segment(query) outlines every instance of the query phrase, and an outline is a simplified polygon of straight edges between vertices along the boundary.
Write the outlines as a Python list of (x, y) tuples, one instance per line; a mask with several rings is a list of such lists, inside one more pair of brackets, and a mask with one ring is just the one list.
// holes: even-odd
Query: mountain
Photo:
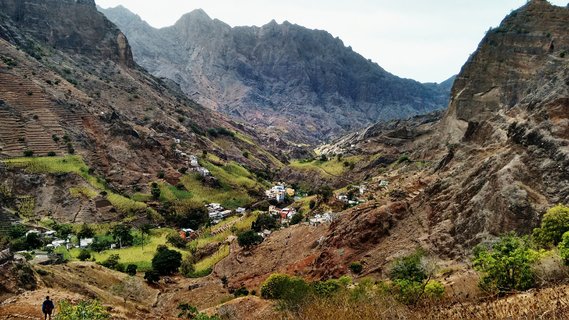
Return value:
[[(96, 9), (94, 1), (57, 0), (0, 0), (0, 160), (19, 158), (25, 155), (54, 156), (52, 161), (42, 160), (44, 164), (32, 170), (34, 174), (0, 162), (0, 185), (12, 190), (6, 194), (0, 192), (0, 198), (8, 196), (12, 199), (8, 204), (2, 199), (3, 206), (16, 208), (21, 197), (31, 197), (37, 205), (32, 206), (33, 221), (49, 215), (59, 221), (113, 221), (125, 213), (117, 202), (113, 211), (101, 210), (91, 197), (73, 196), (73, 190), (102, 189), (104, 193), (129, 196), (136, 192), (149, 192), (149, 183), (159, 176), (176, 185), (183, 174), (178, 171), (189, 166), (183, 154), (207, 155), (219, 165), (237, 163), (251, 170), (265, 170), (283, 165), (273, 155), (279, 156), (278, 152), (268, 152), (259, 146), (262, 132), (249, 126), (236, 124), (217, 112), (206, 109), (186, 97), (175, 84), (152, 77), (133, 61), (128, 40), (118, 28)], [(278, 140), (264, 140), (263, 144), (278, 150), (285, 148)], [(49, 170), (49, 163), (64, 165)], [(62, 175), (37, 174), (42, 173), (66, 173)], [(33, 162), (35, 158), (15, 161)]]
[(185, 15), (171, 27), (155, 29), (123, 7), (99, 9), (127, 35), (133, 48), (135, 60), (155, 76), (171, 79), (179, 84), (186, 94), (205, 106), (226, 113), (237, 119), (283, 132), (285, 136), (295, 141), (316, 142), (343, 133), (355, 130), (381, 119), (397, 119), (445, 108), (448, 102), (448, 91), (445, 87), (425, 85), (412, 80), (398, 78), (345, 46), (341, 40), (324, 31), (312, 30), (287, 22), (280, 24), (273, 21), (261, 27), (232, 27), (216, 19), (212, 19), (202, 10), (196, 10)]
[[(371, 268), (370, 273), (381, 272), (381, 266), (410, 248), (421, 247), (442, 257), (457, 259), (467, 256), (473, 246), (512, 231), (527, 235), (537, 226), (546, 210), (559, 203), (569, 203), (569, 77), (569, 45), (568, 36), (569, 8), (554, 6), (545, 1), (533, 0), (507, 16), (499, 27), (489, 30), (476, 51), (466, 63), (454, 82), (450, 105), (446, 113), (421, 116), (405, 121), (381, 122), (357, 133), (343, 137), (332, 144), (321, 147), (321, 152), (345, 155), (382, 154), (381, 160), (368, 168), (368, 188), (374, 201), (345, 212), (330, 228), (320, 256), (315, 260), (316, 274), (330, 276), (341, 274), (341, 270), (331, 271), (331, 267), (360, 260)], [(388, 188), (378, 186), (381, 180), (389, 182)]]

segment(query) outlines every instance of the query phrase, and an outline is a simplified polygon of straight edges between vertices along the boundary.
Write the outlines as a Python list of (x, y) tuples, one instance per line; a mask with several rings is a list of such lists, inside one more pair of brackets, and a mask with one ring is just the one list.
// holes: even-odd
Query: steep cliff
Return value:
[(171, 79), (179, 83), (185, 93), (205, 106), (224, 112), (240, 120), (271, 127), (298, 141), (316, 141), (363, 127), (380, 119), (398, 119), (446, 107), (448, 99), (448, 89), (434, 85), (424, 85), (412, 80), (398, 78), (345, 46), (341, 40), (324, 31), (312, 30), (286, 22), (279, 24), (273, 21), (261, 27), (232, 27), (218, 20), (211, 19), (203, 10), (196, 10), (183, 16), (174, 26), (160, 29), (154, 29), (123, 7), (101, 10), (124, 31), (131, 41), (135, 58), (139, 63), (154, 75)]
[[(450, 106), (438, 124), (435, 117), (419, 117), (410, 122), (395, 122), (378, 124), (323, 148), (324, 152), (361, 154), (371, 150), (381, 155), (399, 153), (404, 160), (387, 168), (382, 162), (370, 167), (368, 185), (374, 200), (363, 206), (346, 212), (331, 227), (324, 243), (321, 259), (315, 265), (321, 274), (330, 275), (327, 270), (340, 263), (363, 259), (371, 272), (382, 272), (382, 266), (395, 256), (419, 246), (445, 257), (464, 257), (474, 245), (511, 231), (529, 233), (536, 226), (547, 209), (559, 203), (569, 204), (569, 43), (568, 38), (569, 8), (554, 6), (545, 1), (534, 0), (508, 15), (499, 27), (489, 31), (454, 82)], [(377, 184), (382, 180), (390, 182), (386, 188)], [(344, 255), (337, 254), (340, 248)]]

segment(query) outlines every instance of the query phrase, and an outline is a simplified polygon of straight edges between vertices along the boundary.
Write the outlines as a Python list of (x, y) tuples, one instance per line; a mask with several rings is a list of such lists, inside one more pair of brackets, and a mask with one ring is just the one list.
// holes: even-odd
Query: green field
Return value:
[(305, 161), (307, 160), (300, 160), (292, 161), (289, 166), (292, 168), (300, 170), (312, 170), (317, 171), (325, 175), (338, 176), (349, 170), (349, 167), (344, 164), (346, 162), (355, 164), (363, 160), (363, 157), (359, 156), (352, 156), (343, 158), (339, 161), (334, 157), (328, 161), (314, 160)]

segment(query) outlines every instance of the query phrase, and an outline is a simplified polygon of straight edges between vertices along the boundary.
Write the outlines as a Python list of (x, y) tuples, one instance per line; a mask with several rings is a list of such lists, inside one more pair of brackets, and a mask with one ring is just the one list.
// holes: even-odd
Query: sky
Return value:
[[(343, 40), (344, 44), (397, 76), (414, 79), (421, 82), (441, 82), (458, 72), (490, 27), (498, 26), (501, 20), (513, 10), (525, 4), (525, 0), (341, 0), (177, 0), (96, 0), (97, 4), (104, 8), (122, 5), (137, 14), (151, 25), (158, 28), (173, 25), (183, 14), (199, 8), (204, 9), (210, 17), (218, 19), (232, 26), (264, 25), (274, 19), (280, 23), (287, 21), (313, 29), (325, 30)], [(549, 0), (552, 4), (566, 6), (569, 0)]]

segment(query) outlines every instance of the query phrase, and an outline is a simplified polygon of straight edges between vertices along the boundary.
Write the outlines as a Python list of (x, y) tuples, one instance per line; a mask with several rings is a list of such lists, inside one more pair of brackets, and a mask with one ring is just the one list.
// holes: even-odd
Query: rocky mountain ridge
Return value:
[(239, 120), (270, 128), (284, 133), (285, 137), (302, 142), (316, 142), (357, 129), (381, 119), (396, 119), (429, 112), (446, 107), (448, 100), (448, 86), (425, 85), (412, 80), (398, 78), (345, 46), (341, 40), (324, 31), (312, 30), (287, 22), (280, 24), (273, 21), (261, 27), (232, 27), (216, 19), (212, 19), (202, 10), (196, 10), (185, 15), (171, 27), (156, 29), (123, 7), (100, 10), (119, 26), (130, 40), (136, 61), (156, 76), (172, 79), (179, 84), (184, 92), (205, 106), (226, 113)]

